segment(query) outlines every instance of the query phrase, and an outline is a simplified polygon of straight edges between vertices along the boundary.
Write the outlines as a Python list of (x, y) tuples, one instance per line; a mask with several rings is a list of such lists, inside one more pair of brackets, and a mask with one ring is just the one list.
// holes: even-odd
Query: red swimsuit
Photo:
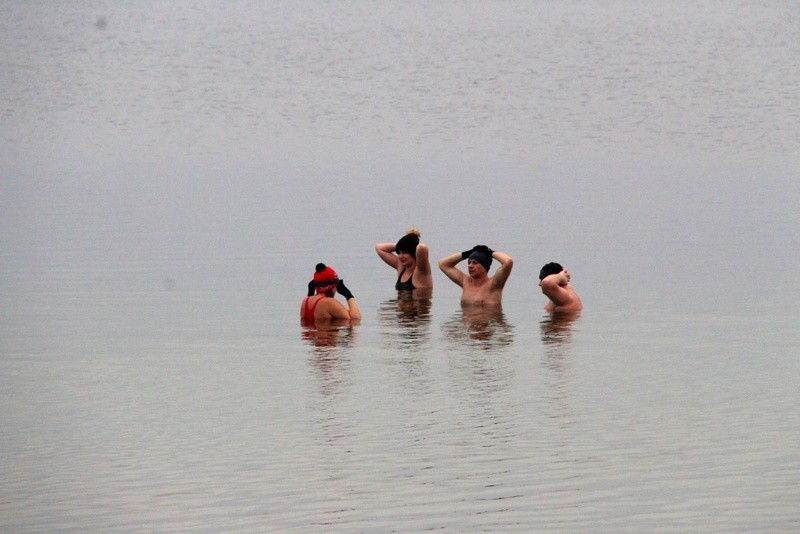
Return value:
[(305, 323), (313, 324), (315, 320), (315, 312), (317, 305), (327, 297), (323, 297), (319, 298), (314, 302), (313, 306), (309, 306), (309, 302), (314, 297), (307, 297), (304, 302), (304, 308), (303, 319)]

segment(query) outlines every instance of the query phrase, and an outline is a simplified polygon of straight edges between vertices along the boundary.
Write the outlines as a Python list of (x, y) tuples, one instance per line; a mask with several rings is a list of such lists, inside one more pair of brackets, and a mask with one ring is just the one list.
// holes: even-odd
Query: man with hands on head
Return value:
[[(495, 251), (484, 245), (477, 245), (471, 249), (445, 257), (438, 262), (439, 267), (449, 279), (462, 288), (461, 306), (501, 306), (502, 292), (513, 266), (513, 259), (508, 255), (502, 252)], [(488, 275), (492, 260), (497, 260), (501, 265), (492, 277)], [(463, 260), (467, 260), (467, 273), (457, 268), (456, 265)]]
[(551, 300), (545, 306), (545, 311), (577, 311), (582, 310), (582, 303), (579, 296), (570, 283), (571, 279), (571, 275), (568, 270), (557, 263), (553, 262), (543, 265), (539, 275), (539, 285), (543, 294)]

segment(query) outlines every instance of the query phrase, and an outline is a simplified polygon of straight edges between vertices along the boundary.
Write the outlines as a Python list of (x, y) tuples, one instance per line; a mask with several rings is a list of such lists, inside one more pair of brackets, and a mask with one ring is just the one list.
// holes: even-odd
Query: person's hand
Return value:
[(307, 296), (309, 297), (314, 296), (316, 287), (314, 282), (313, 280), (308, 283), (308, 292)]
[(343, 296), (347, 300), (354, 298), (352, 293), (345, 285), (341, 278), (337, 284), (337, 292)]
[(464, 260), (468, 258), (474, 250), (474, 248), (461, 252), (461, 259)]
[(471, 250), (479, 252), (485, 255), (489, 258), (492, 258), (492, 255), (494, 251), (487, 246), (485, 245), (477, 245)]

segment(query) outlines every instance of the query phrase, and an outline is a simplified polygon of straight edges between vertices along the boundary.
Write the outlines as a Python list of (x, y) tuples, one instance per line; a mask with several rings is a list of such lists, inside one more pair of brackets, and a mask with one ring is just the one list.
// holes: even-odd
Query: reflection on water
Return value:
[(505, 350), (514, 343), (513, 326), (507, 323), (501, 307), (482, 307), (464, 306), (442, 325), (442, 330), (449, 349), (448, 365), (452, 373), (451, 377), (455, 380), (457, 389), (464, 391), (473, 391), (478, 395), (472, 400), (487, 409), (487, 395), (508, 389), (513, 381), (514, 373), (511, 361), (516, 355), (511, 351)]
[(455, 348), (462, 347), (467, 347), (488, 351), (510, 346), (513, 342), (513, 326), (507, 323), (501, 307), (482, 307), (464, 306), (460, 311), (455, 313), (452, 318), (443, 324), (442, 329), (446, 338)]
[(581, 311), (559, 311), (550, 313), (543, 317), (539, 324), (542, 343), (544, 347), (543, 366), (548, 372), (547, 383), (550, 394), (550, 401), (547, 405), (553, 408), (553, 412), (549, 416), (563, 418), (569, 415), (568, 393), (567, 388), (570, 371), (572, 366), (571, 349), (575, 324), (581, 316)]
[(318, 321), (313, 325), (303, 325), (301, 328), (301, 334), (304, 340), (314, 348), (316, 352), (323, 353), (327, 353), (339, 348), (352, 346), (356, 339), (356, 331), (349, 320), (341, 321)]
[(429, 352), (431, 348), (431, 338), (430, 334), (432, 289), (397, 292), (397, 297), (383, 302), (379, 306), (377, 312), (386, 364), (392, 369), (392, 375), (399, 380), (399, 387), (403, 390), (420, 396), (431, 393), (429, 361)]
[(550, 313), (541, 320), (540, 325), (540, 329), (542, 342), (548, 355), (562, 356), (569, 351), (572, 341), (572, 337), (574, 329), (574, 324), (580, 317), (581, 311), (559, 311)]
[(397, 292), (397, 297), (386, 301), (380, 304), (377, 311), (379, 321), (382, 327), (381, 332), (388, 348), (393, 348), (416, 351), (428, 344), (430, 340), (431, 307), (432, 289)]
[(327, 396), (337, 393), (341, 388), (343, 375), (349, 366), (348, 349), (354, 345), (356, 338), (356, 329), (350, 325), (350, 321), (324, 321), (311, 325), (301, 326), (301, 333), (303, 340), (310, 345), (312, 358), (311, 363), (313, 372), (319, 381), (321, 394)]

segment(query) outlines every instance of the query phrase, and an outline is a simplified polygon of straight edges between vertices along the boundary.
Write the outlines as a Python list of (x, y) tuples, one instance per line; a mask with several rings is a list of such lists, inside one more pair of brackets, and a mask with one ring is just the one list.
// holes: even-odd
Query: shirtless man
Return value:
[[(437, 263), (446, 276), (463, 289), (461, 300), (462, 306), (501, 306), (502, 292), (513, 266), (513, 259), (505, 253), (493, 251), (484, 245), (478, 245), (469, 250), (453, 254), (442, 259)], [(493, 277), (488, 274), (493, 258), (501, 264)], [(462, 271), (455, 266), (463, 260), (467, 260), (468, 274)]]
[(552, 262), (543, 266), (539, 275), (539, 285), (543, 294), (547, 296), (550, 300), (545, 307), (545, 311), (577, 311), (582, 310), (582, 303), (579, 296), (570, 284), (571, 276), (568, 270), (564, 268), (558, 263)]

